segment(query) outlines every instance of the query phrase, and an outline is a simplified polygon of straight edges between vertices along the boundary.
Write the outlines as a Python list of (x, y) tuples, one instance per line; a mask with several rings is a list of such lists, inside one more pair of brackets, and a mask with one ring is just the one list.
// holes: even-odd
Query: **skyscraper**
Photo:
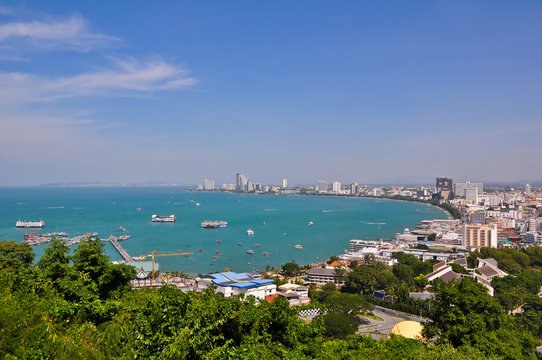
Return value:
[(339, 193), (341, 190), (341, 183), (337, 181), (333, 181), (335, 182), (332, 182), (332, 191), (335, 193)]
[(327, 193), (328, 189), (328, 182), (326, 181), (319, 181), (317, 187), (317, 191), (320, 193)]
[(282, 180), (282, 186), (283, 188), (287, 188), (287, 180), (288, 179), (284, 178)]
[(359, 187), (358, 183), (354, 183), (350, 184), (350, 191), (352, 195), (357, 195), (359, 192)]
[(436, 180), (436, 184), (437, 192), (446, 191), (452, 191), (453, 189), (453, 180), (450, 178), (437, 178)]
[(531, 186), (530, 184), (526, 184), (524, 187), (524, 190), (525, 194), (530, 195), (531, 193)]

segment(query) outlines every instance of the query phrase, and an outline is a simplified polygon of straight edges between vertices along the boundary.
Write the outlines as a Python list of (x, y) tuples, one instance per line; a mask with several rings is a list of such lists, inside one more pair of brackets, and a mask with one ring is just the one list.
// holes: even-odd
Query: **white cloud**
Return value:
[(20, 22), (11, 22), (0, 25), (0, 41), (5, 42), (19, 42), (23, 39), (31, 41), (36, 45), (42, 47), (65, 47), (76, 50), (85, 52), (97, 47), (108, 46), (110, 43), (120, 41), (116, 37), (93, 33), (89, 30), (87, 21), (79, 15), (74, 15), (66, 20), (44, 22), (40, 21)]
[(126, 61), (117, 61), (113, 68), (66, 77), (43, 77), (25, 73), (0, 73), (0, 102), (5, 104), (39, 102), (44, 102), (73, 97), (90, 95), (95, 96), (111, 95), (124, 96), (136, 93), (148, 93), (156, 91), (186, 88), (197, 83), (197, 79), (189, 76), (189, 72), (181, 66), (168, 63), (160, 59), (143, 63), (134, 60)]

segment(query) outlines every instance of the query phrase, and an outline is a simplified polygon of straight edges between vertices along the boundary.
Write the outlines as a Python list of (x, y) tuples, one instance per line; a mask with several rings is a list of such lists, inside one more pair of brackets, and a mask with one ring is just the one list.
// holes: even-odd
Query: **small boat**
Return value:
[(187, 247), (192, 247), (192, 245), (190, 244), (186, 244)]
[(219, 251), (216, 251), (217, 254), (219, 254)]
[(202, 253), (204, 251), (202, 249), (198, 249), (198, 252)]
[(136, 207), (136, 211), (142, 211), (142, 208), (138, 207), (137, 209)]
[(238, 246), (242, 246), (242, 243), (240, 242), (237, 243)]
[(194, 205), (196, 206), (200, 206), (200, 203), (199, 202), (195, 202)]
[(253, 255), (254, 253), (254, 251), (252, 250), (247, 250), (246, 253), (249, 254)]
[(120, 226), (119, 229), (121, 231), (127, 231), (125, 230), (127, 229), (122, 226)]
[(293, 248), (299, 249), (300, 250), (304, 248), (300, 245), (298, 244), (297, 244), (293, 246), (295, 247)]
[(246, 235), (252, 236), (250, 235), (254, 235), (254, 231), (253, 230), (249, 228), (250, 229), (247, 229), (246, 233), (248, 234)]
[(311, 221), (309, 221), (308, 224), (308, 226), (312, 226), (314, 223)]
[(264, 252), (262, 253), (264, 256), (268, 256), (268, 252)]
[(216, 243), (219, 244), (222, 242), (220, 240), (216, 240)]
[(284, 231), (283, 236), (286, 236), (288, 234), (285, 232)]
[(257, 243), (253, 245), (256, 247), (261, 247), (261, 244)]

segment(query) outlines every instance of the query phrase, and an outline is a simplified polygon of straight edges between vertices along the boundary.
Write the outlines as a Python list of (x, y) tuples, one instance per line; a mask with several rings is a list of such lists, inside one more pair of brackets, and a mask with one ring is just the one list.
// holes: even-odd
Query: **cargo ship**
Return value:
[(44, 222), (43, 220), (37, 221), (24, 221), (18, 220), (16, 223), (16, 227), (19, 228), (44, 228), (45, 226)]
[(227, 228), (228, 224), (226, 221), (205, 221), (201, 223), (201, 227), (203, 228), (210, 229), (223, 228)]
[(176, 220), (176, 219), (175, 215), (161, 216), (157, 215), (153, 214), (155, 215), (152, 215), (152, 222), (175, 222)]

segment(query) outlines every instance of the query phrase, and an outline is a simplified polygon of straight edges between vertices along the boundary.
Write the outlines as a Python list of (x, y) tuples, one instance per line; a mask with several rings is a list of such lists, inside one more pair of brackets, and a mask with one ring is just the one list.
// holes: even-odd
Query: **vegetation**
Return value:
[(437, 298), (431, 307), (437, 315), (427, 329), (427, 335), (435, 338), (435, 344), (418, 342), (397, 337), (379, 341), (352, 333), (357, 329), (356, 316), (369, 310), (368, 304), (358, 293), (383, 286), (397, 294), (398, 303), (411, 301), (404, 297), (404, 290), (416, 286), (414, 264), (392, 268), (379, 265), (358, 266), (345, 278), (354, 294), (344, 294), (331, 284), (319, 290), (311, 289), (311, 293), (319, 294), (327, 313), (307, 324), (299, 319), (295, 308), (290, 308), (284, 300), (257, 303), (254, 298), (226, 298), (215, 296), (211, 289), (201, 293), (185, 293), (171, 286), (154, 289), (132, 290), (128, 283), (136, 271), (131, 267), (111, 264), (103, 252), (103, 245), (100, 241), (81, 242), (71, 256), (63, 242), (53, 241), (37, 263), (33, 264), (34, 255), (29, 245), (0, 241), (0, 358), (13, 359), (243, 359), (368, 359), (528, 359), (534, 357), (533, 340), (527, 331), (540, 333), (540, 311), (542, 303), (529, 296), (525, 297), (525, 310), (530, 316), (519, 321), (507, 315), (497, 300), (488, 296), (483, 287), (467, 280), (439, 286)]

